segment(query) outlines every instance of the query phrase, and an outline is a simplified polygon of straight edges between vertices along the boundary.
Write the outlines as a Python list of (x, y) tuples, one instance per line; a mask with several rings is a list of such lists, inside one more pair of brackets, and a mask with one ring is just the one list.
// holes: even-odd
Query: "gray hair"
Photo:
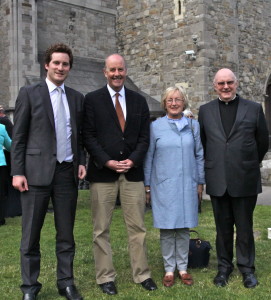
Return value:
[(179, 86), (172, 86), (167, 88), (162, 95), (161, 100), (161, 106), (165, 111), (166, 109), (166, 100), (168, 96), (171, 92), (179, 91), (180, 95), (183, 97), (184, 101), (184, 108), (185, 110), (188, 106), (188, 99), (183, 87)]
[(190, 116), (194, 117), (194, 116), (193, 112), (189, 109), (188, 108), (184, 110), (183, 113), (185, 117), (190, 117)]

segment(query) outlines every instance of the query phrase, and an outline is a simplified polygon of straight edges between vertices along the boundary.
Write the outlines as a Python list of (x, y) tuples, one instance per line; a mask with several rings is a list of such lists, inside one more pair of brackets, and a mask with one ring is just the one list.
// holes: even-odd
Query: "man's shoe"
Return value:
[(217, 287), (223, 287), (227, 285), (228, 283), (229, 276), (230, 274), (225, 272), (219, 271), (215, 277), (213, 281), (214, 283)]
[(156, 290), (157, 288), (156, 283), (155, 285), (154, 281), (150, 278), (146, 279), (145, 281), (141, 282), (141, 284), (146, 290), (151, 291)]
[(66, 297), (66, 299), (71, 300), (83, 300), (83, 298), (78, 291), (75, 285), (73, 285), (69, 286), (65, 287), (67, 288), (59, 289), (59, 294), (62, 296)]
[(114, 282), (112, 281), (108, 282), (102, 284), (99, 284), (100, 288), (102, 289), (103, 293), (105, 293), (109, 295), (113, 295), (117, 294), (117, 290)]
[(258, 281), (253, 273), (245, 273), (241, 274), (243, 275), (243, 281), (244, 287), (249, 288), (253, 288), (257, 286), (259, 284)]
[(25, 293), (23, 296), (22, 300), (36, 300), (37, 299), (35, 294), (31, 293)]

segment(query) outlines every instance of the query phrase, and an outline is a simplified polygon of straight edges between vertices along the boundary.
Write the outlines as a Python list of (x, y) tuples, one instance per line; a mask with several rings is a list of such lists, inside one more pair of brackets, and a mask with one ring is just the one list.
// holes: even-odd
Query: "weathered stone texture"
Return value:
[(0, 104), (5, 104), (3, 105), (7, 106), (9, 97), (9, 90), (10, 80), (8, 76), (10, 69), (8, 58), (10, 43), (8, 32), (10, 25), (10, 17), (9, 19), (10, 13), (9, 0), (3, 0), (2, 2), (1, 0), (0, 11), (0, 34), (1, 38), (0, 47), (0, 63), (1, 67), (0, 72), (0, 80), (1, 84), (0, 93)]
[[(271, 34), (271, 0), (265, 0), (250, 1), (244, 0), (186, 0), (182, 1), (183, 5), (183, 17), (176, 15), (176, 1), (169, 1), (165, 0), (157, 1), (148, 0), (144, 1), (138, 1), (120, 0), (118, 8), (117, 28), (118, 48), (128, 61), (129, 69), (129, 75), (138, 87), (158, 100), (163, 90), (170, 85), (181, 84), (186, 88), (193, 109), (196, 113), (199, 106), (215, 97), (212, 86), (212, 80), (215, 73), (219, 68), (229, 67), (236, 73), (240, 80), (240, 94), (245, 97), (260, 102), (264, 102), (265, 85), (271, 71), (270, 64), (271, 58), (270, 54)], [(188, 50), (194, 50), (196, 54), (196, 60), (184, 53)], [(193, 41), (192, 36), (197, 36), (197, 41)]]
[[(38, 8), (38, 48), (40, 53), (46, 49), (47, 47), (56, 42), (62, 42), (68, 44), (73, 50), (74, 56), (91, 58), (95, 58), (97, 60), (103, 60), (105, 56), (109, 54), (111, 50), (116, 50), (115, 23), (115, 15), (92, 10), (87, 8), (84, 9), (80, 6), (73, 5), (51, 0), (40, 1)], [(106, 7), (109, 7), (110, 1), (101, 1), (101, 4)]]
[[(126, 0), (113, 1), (109, 0), (88, 1), (84, 0), (2, 0), (0, 8), (0, 31), (1, 35), (0, 58), (2, 65), (0, 72), (1, 86), (0, 93), (1, 99), (12, 107), (19, 87), (39, 79), (43, 69), (41, 57), (45, 49), (51, 44), (57, 42), (67, 43), (73, 50), (76, 59), (80, 62), (76, 68), (74, 74), (79, 74), (83, 81), (82, 88), (86, 90), (88, 80), (93, 77), (86, 71), (85, 81), (78, 68), (85, 64), (98, 70), (97, 64), (102, 64), (105, 56), (118, 50), (125, 56), (129, 69), (129, 75), (137, 87), (159, 101), (163, 90), (170, 85), (179, 84), (186, 88), (193, 109), (196, 114), (201, 104), (215, 97), (212, 86), (212, 79), (216, 71), (222, 67), (231, 67), (240, 79), (240, 95), (262, 103), (266, 87), (271, 84), (270, 50), (271, 38), (271, 0), (265, 0), (170, 0), (146, 0), (142, 1)], [(185, 54), (186, 50), (194, 50), (196, 58)], [(177, 4), (181, 2), (181, 13)], [(90, 83), (91, 88), (99, 85)], [(198, 40), (192, 40), (194, 35)]]
[[(62, 42), (67, 44), (72, 48), (75, 59), (78, 63), (77, 67), (75, 63), (72, 75), (77, 74), (81, 80), (76, 84), (75, 76), (71, 76), (74, 80), (71, 85), (76, 88), (81, 88), (84, 93), (87, 91), (87, 85), (91, 88), (98, 88), (104, 81), (102, 71), (103, 62), (106, 55), (117, 51), (116, 42), (115, 24), (116, 16), (116, 1), (104, 0), (91, 1), (79, 0), (19, 0), (15, 1), (5, 0), (1, 0), (0, 11), (0, 32), (1, 36), (0, 53), (0, 59), (1, 65), (0, 76), (1, 84), (0, 95), (1, 99), (0, 103), (12, 109), (14, 106), (16, 97), (21, 86), (39, 81), (43, 74), (43, 61), (41, 58), (45, 50), (52, 44), (58, 42)], [(93, 78), (98, 70), (101, 75)], [(81, 74), (79, 68), (84, 69), (84, 74)], [(86, 66), (90, 67), (89, 71), (84, 68)]]

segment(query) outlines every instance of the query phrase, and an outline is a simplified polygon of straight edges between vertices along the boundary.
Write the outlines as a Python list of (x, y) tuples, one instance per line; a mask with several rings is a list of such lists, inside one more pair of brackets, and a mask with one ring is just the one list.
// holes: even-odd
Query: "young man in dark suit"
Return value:
[(40, 235), (50, 198), (53, 202), (56, 233), (57, 279), (58, 290), (60, 294), (70, 300), (83, 300), (74, 284), (73, 269), (73, 262), (75, 251), (75, 245), (73, 232), (78, 191), (77, 192), (78, 178), (83, 179), (86, 173), (85, 166), (85, 157), (81, 142), (81, 121), (83, 105), (83, 95), (63, 84), (73, 64), (73, 57), (71, 49), (63, 44), (56, 44), (47, 49), (45, 56), (45, 68), (47, 72), (47, 78), (39, 84), (21, 87), (16, 103), (14, 117), (13, 140), (11, 153), (12, 163), (13, 186), (21, 192), (22, 215), (21, 267), (23, 300), (34, 300), (42, 286), (38, 281), (40, 269)]
[(125, 62), (123, 57), (117, 54), (113, 54), (106, 58), (105, 62), (104, 73), (108, 83), (102, 88), (85, 95), (83, 134), (84, 144), (90, 155), (87, 174), (87, 178), (91, 183), (91, 197), (94, 238), (94, 253), (96, 273), (96, 280), (103, 292), (112, 295), (118, 293), (114, 282), (116, 274), (112, 261), (112, 252), (109, 237), (109, 230), (118, 191), (128, 233), (129, 245), (129, 250), (134, 282), (139, 283), (147, 290), (154, 290), (158, 288), (151, 278), (150, 271), (147, 262), (147, 254), (145, 241), (146, 229), (144, 223), (145, 198), (143, 167), (143, 161), (149, 145), (149, 110), (145, 98), (139, 94), (124, 87), (127, 71)]
[(253, 231), (253, 213), (256, 203), (258, 193), (262, 192), (261, 183), (260, 164), (268, 148), (268, 132), (265, 119), (261, 105), (255, 102), (243, 99), (236, 92), (239, 83), (234, 73), (228, 69), (220, 69), (214, 77), (214, 88), (218, 95), (218, 98), (200, 107), (199, 116), (202, 143), (205, 151), (205, 161), (206, 193), (210, 195), (212, 203), (217, 232), (216, 245), (218, 264), (218, 272), (214, 280), (215, 285), (221, 287), (225, 286), (233, 269), (234, 225), (236, 229), (236, 248), (237, 266), (243, 277), (243, 283), (246, 288), (252, 288), (259, 284), (254, 274), (255, 249)]

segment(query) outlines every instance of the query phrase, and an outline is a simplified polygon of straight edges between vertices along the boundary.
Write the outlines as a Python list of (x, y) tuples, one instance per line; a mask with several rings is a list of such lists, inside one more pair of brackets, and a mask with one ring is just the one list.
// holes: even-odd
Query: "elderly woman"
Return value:
[(192, 285), (193, 281), (192, 277), (187, 271), (190, 233), (189, 235), (189, 229), (198, 225), (198, 194), (202, 193), (204, 181), (204, 169), (203, 150), (200, 139), (199, 128), (198, 121), (184, 117), (182, 112), (187, 106), (187, 98), (182, 88), (178, 87), (168, 87), (162, 97), (161, 104), (166, 112), (165, 116), (151, 123), (151, 137), (149, 149), (146, 156), (144, 169), (145, 175), (145, 184), (147, 201), (151, 199), (152, 203), (153, 218), (155, 227), (160, 229), (160, 243), (164, 264), (165, 274), (163, 280), (164, 286), (169, 287), (174, 284), (174, 273), (177, 266), (179, 279), (186, 285)]
[(11, 143), (11, 141), (4, 125), (0, 124), (0, 226), (5, 224), (5, 202), (6, 192), (7, 192), (5, 187), (7, 186), (5, 180), (7, 180), (8, 176), (8, 171), (6, 163), (6, 161), (3, 149), (5, 148), (6, 150), (10, 151)]

